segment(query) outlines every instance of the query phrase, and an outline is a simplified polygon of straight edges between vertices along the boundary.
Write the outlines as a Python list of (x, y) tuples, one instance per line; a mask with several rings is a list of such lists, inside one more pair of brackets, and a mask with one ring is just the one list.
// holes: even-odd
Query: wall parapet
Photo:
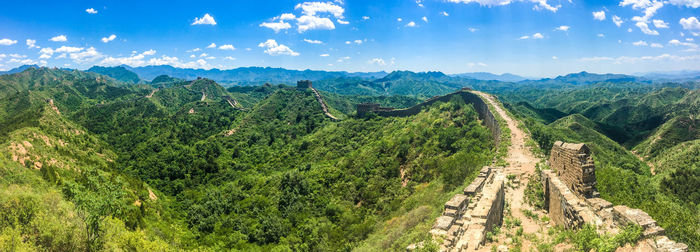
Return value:
[(442, 239), (441, 250), (445, 251), (452, 250), (473, 250), (477, 249), (484, 243), (487, 232), (500, 225), (502, 221), (505, 202), (505, 177), (502, 167), (490, 167), (486, 166), (481, 169), (479, 176), (464, 190), (464, 194), (458, 194), (452, 197), (445, 205), (445, 209), (442, 216), (438, 218), (430, 232), (436, 240)]

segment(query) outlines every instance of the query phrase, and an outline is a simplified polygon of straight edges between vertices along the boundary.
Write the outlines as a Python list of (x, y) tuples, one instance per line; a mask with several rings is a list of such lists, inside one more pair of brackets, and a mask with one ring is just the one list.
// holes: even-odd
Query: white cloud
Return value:
[(403, 19), (401, 18), (397, 18), (398, 23), (399, 22), (402, 22)]
[(200, 57), (206, 57), (209, 55), (207, 53), (203, 53), (198, 56)]
[(457, 3), (463, 3), (467, 4), (472, 3), (477, 3), (483, 6), (493, 7), (494, 6), (503, 6), (508, 5), (513, 2), (530, 2), (536, 4), (532, 9), (537, 10), (545, 9), (550, 11), (555, 12), (562, 6), (560, 5), (552, 6), (546, 2), (549, 0), (448, 0), (448, 2)]
[(297, 29), (300, 34), (308, 30), (331, 30), (335, 29), (335, 25), (329, 18), (304, 15), (297, 19), (297, 24), (298, 28)]
[(116, 39), (116, 35), (114, 34), (111, 35), (107, 37), (104, 37), (101, 39), (103, 43), (107, 43), (115, 39)]
[(519, 40), (532, 39), (542, 39), (545, 37), (540, 33), (536, 33), (532, 35), (524, 35), (520, 37), (519, 36)]
[(36, 40), (28, 39), (26, 39), (26, 45), (27, 45), (29, 49), (36, 48), (41, 48), (38, 46), (36, 46)]
[(359, 44), (358, 45), (363, 43), (363, 41), (361, 40), (355, 40), (353, 41), (355, 44)]
[(553, 61), (554, 60), (558, 60), (559, 58), (556, 56), (552, 56)]
[(598, 36), (596, 37), (602, 37), (600, 38), (605, 37), (605, 35), (601, 33), (600, 33), (596, 35)]
[(658, 31), (654, 30), (652, 30), (648, 27), (647, 23), (643, 22), (638, 22), (637, 21), (636, 26), (640, 28), (640, 29), (644, 34), (651, 35), (659, 35)]
[(72, 47), (66, 46), (62, 46), (54, 50), (55, 53), (74, 53), (82, 51), (85, 48), (79, 47)]
[(58, 42), (63, 42), (67, 41), (67, 37), (64, 35), (60, 35), (58, 36), (53, 37), (49, 40), (51, 41)]
[[(97, 51), (94, 47), (92, 47), (80, 52), (70, 53), (68, 57), (77, 63), (82, 63), (91, 62), (103, 57), (105, 56), (103, 55)], [(60, 48), (56, 50), (58, 53)]]
[(343, 62), (348, 60), (352, 57), (346, 56), (341, 58), (340, 58), (336, 61), (339, 62)]
[(622, 19), (618, 16), (614, 15), (612, 18), (612, 20), (618, 28), (619, 27), (620, 27), (622, 23), (624, 23), (624, 21), (622, 21)]
[(663, 20), (656, 19), (652, 21), (654, 22), (653, 23), (656, 28), (662, 29), (669, 28), (669, 24), (663, 21)]
[(327, 54), (322, 54), (318, 56), (322, 57), (329, 57), (330, 55), (326, 53)]
[(444, 16), (449, 16), (449, 14), (445, 11), (440, 12), (440, 14)]
[(214, 18), (207, 13), (201, 18), (195, 18), (194, 22), (190, 25), (215, 25), (217, 24)]
[(382, 66), (385, 66), (386, 64), (386, 62), (381, 58), (374, 58), (368, 61), (369, 64), (374, 64)]
[(474, 32), (478, 31), (478, 29), (477, 28), (469, 27), (468, 30), (473, 33)]
[(696, 8), (700, 7), (700, 0), (670, 0), (669, 3), (673, 4), (673, 5), (689, 7), (690, 8)]
[(630, 28), (627, 29), (628, 32), (632, 32), (633, 30)]
[(362, 20), (368, 20), (371, 18), (368, 16), (362, 16)]
[(624, 6), (632, 5), (633, 9), (640, 9), (647, 8), (652, 5), (652, 2), (649, 0), (624, 0), (620, 2), (619, 6), (625, 7)]
[(89, 8), (85, 10), (87, 13), (92, 14), (96, 14), (99, 12), (93, 8)]
[(659, 43), (652, 43), (651, 42), (650, 47), (655, 48), (663, 48), (663, 45)]
[(304, 39), (303, 41), (304, 41), (311, 44), (322, 44), (323, 42), (319, 40)]
[(350, 23), (349, 21), (342, 20), (340, 19), (335, 20), (340, 24), (342, 24), (346, 25)]
[(25, 58), (28, 56), (26, 55), (22, 55), (14, 53), (9, 55), (9, 56), (13, 58)]
[(643, 41), (639, 40), (641, 41), (634, 42), (633, 45), (636, 46), (646, 46), (648, 45), (647, 42)]
[(428, 23), (428, 20), (426, 16), (425, 16), (421, 18), (424, 22)]
[(229, 44), (224, 44), (226, 45), (222, 45), (218, 47), (221, 50), (235, 50), (235, 47), (233, 45)]
[(295, 52), (288, 47), (282, 44), (278, 44), (275, 40), (271, 39), (268, 39), (268, 40), (259, 44), (258, 47), (265, 48), (266, 48), (264, 52), (269, 55), (275, 56), (280, 55), (297, 56), (300, 54), (296, 52)]
[(568, 31), (570, 28), (570, 26), (563, 25), (561, 26), (560, 26), (556, 28), (555, 29), (555, 30), (560, 31)]
[(280, 15), (281, 16), (275, 18), (275, 19), (284, 20), (292, 20), (296, 19), (296, 16), (294, 14), (290, 13), (284, 13)]
[(340, 6), (334, 4), (330, 2), (304, 2), (295, 6), (295, 9), (301, 9), (303, 14), (309, 16), (316, 16), (317, 13), (328, 13), (332, 14), (335, 18), (344, 18), (343, 15), (345, 10)]
[(686, 38), (685, 40), (688, 42), (692, 42), (695, 40), (692, 38)]
[(349, 44), (348, 45), (352, 43), (351, 41), (345, 41), (345, 44)]
[(698, 48), (698, 45), (694, 43), (688, 42), (682, 42), (676, 39), (675, 39), (668, 41), (669, 45), (678, 46), (685, 46), (691, 48)]
[(601, 21), (606, 19), (606, 16), (605, 11), (602, 10), (597, 12), (592, 12), (592, 14), (595, 20), (597, 20)]
[(197, 52), (202, 50), (199, 48), (194, 48), (194, 49), (186, 51), (187, 52)]
[(228, 56), (223, 59), (232, 60), (236, 60), (236, 58), (234, 57)]
[(151, 49), (147, 51), (145, 51), (141, 54), (146, 55), (148, 56), (155, 55), (156, 51), (152, 49)]
[(38, 57), (41, 59), (50, 59), (52, 56), (49, 54), (42, 54)]
[(13, 40), (5, 38), (1, 39), (0, 40), (0, 45), (3, 45), (7, 46), (12, 45), (17, 43), (17, 40)]
[(291, 26), (290, 24), (285, 22), (282, 20), (278, 21), (280, 22), (264, 22), (259, 25), (261, 27), (265, 27), (274, 30), (275, 33), (278, 33), (279, 31), (291, 28)]
[(693, 35), (698, 36), (700, 33), (700, 21), (695, 17), (689, 17), (687, 18), (681, 18), (679, 22), (681, 25), (683, 29), (691, 31)]
[(586, 57), (578, 59), (581, 61), (590, 62), (612, 61), (615, 64), (624, 64), (637, 63), (647, 61), (672, 61), (676, 62), (689, 61), (695, 61), (700, 60), (700, 55), (679, 56), (677, 55), (663, 54), (656, 56), (647, 56), (635, 57), (623, 56), (615, 58), (611, 57)]
[(193, 54), (189, 56), (191, 57), (189, 58), (195, 58), (197, 56)]
[(212, 43), (205, 48), (216, 48), (216, 44), (214, 43)]
[(409, 23), (404, 26), (408, 27), (416, 27), (416, 23), (412, 21), (409, 22)]

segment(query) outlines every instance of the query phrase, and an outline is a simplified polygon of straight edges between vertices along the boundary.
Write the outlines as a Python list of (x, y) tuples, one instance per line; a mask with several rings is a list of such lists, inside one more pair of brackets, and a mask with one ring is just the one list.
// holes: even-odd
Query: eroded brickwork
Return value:
[(441, 245), (441, 250), (446, 251), (451, 251), (474, 250), (484, 243), (486, 233), (495, 227), (501, 225), (505, 200), (505, 176), (502, 168), (484, 167), (477, 178), (464, 190), (464, 194), (457, 194), (445, 204), (445, 211), (436, 221), (431, 232), (436, 240), (440, 239), (444, 242)]
[(559, 140), (553, 144), (549, 161), (550, 167), (555, 170), (558, 177), (563, 182), (575, 193), (586, 198), (593, 197), (596, 190), (595, 168), (590, 150), (585, 144), (564, 143)]
[(686, 244), (676, 242), (666, 237), (664, 229), (658, 226), (655, 221), (646, 213), (639, 209), (635, 209), (622, 205), (614, 206), (609, 202), (599, 197), (595, 187), (595, 171), (590, 150), (585, 144), (574, 144), (557, 141), (552, 148), (549, 163), (554, 170), (543, 170), (541, 174), (542, 182), (545, 193), (545, 208), (548, 212), (550, 218), (555, 224), (570, 228), (578, 228), (585, 224), (594, 225), (600, 233), (607, 232), (617, 233), (622, 226), (629, 224), (635, 224), (641, 226), (643, 230), (643, 240), (635, 247), (641, 251), (673, 251), (684, 252), (689, 250)]

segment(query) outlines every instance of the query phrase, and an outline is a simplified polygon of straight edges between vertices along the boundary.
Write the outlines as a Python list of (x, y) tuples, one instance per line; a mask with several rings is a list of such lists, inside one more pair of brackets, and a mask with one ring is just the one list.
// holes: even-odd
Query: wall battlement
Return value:
[(552, 147), (549, 162), (551, 168), (555, 170), (558, 177), (575, 193), (586, 198), (592, 197), (597, 193), (596, 188), (595, 168), (589, 147), (582, 143), (576, 144), (556, 141)]

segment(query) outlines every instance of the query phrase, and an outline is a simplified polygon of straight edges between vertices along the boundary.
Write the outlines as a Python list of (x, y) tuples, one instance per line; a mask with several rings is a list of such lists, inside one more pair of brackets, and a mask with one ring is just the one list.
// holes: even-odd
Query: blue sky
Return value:
[(513, 73), (528, 76), (546, 77), (580, 71), (626, 73), (655, 71), (700, 70), (700, 0), (553, 1), (549, 0), (451, 0), (325, 1), (255, 1), (5, 1), (0, 11), (0, 69), (6, 70), (25, 64), (32, 64), (83, 69), (96, 65), (110, 66), (124, 64), (135, 66), (168, 64), (179, 67), (227, 69), (246, 66), (265, 66), (301, 69), (357, 71), (404, 70), (420, 71)]

